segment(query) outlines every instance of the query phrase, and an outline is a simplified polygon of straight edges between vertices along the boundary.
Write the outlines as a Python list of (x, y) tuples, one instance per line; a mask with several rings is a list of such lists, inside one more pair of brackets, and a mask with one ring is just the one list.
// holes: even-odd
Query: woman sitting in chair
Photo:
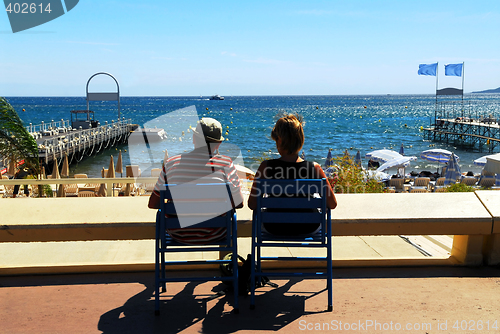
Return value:
[[(299, 157), (299, 153), (304, 143), (304, 133), (302, 123), (302, 117), (290, 114), (286, 114), (278, 119), (271, 133), (271, 137), (276, 143), (277, 149), (281, 157), (277, 159), (263, 161), (259, 167), (254, 179), (317, 179), (326, 178), (325, 174), (320, 165), (314, 162), (306, 161)], [(319, 224), (297, 223), (286, 224), (276, 223), (267, 223), (262, 226), (269, 233), (285, 236), (314, 234), (319, 228)], [(249, 208), (255, 210), (257, 206), (257, 198), (259, 191), (254, 181), (248, 203)], [(328, 182), (327, 205), (329, 209), (334, 209), (337, 205), (336, 199), (333, 190)]]

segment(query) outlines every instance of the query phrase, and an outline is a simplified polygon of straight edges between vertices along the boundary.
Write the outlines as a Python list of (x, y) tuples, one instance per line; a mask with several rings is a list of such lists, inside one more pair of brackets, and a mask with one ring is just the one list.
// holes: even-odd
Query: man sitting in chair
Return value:
[[(174, 156), (164, 161), (163, 167), (153, 192), (150, 197), (148, 207), (154, 209), (160, 209), (160, 188), (162, 184), (178, 184), (201, 181), (199, 183), (214, 183), (229, 182), (233, 202), (235, 208), (243, 208), (243, 197), (241, 191), (241, 184), (234, 165), (230, 157), (221, 155), (215, 153), (223, 140), (221, 124), (216, 120), (212, 118), (202, 118), (198, 123), (196, 128), (193, 132), (193, 138), (194, 150), (190, 152)], [(206, 244), (224, 239), (226, 236), (226, 228), (222, 227), (218, 228), (191, 228), (182, 228), (170, 229), (167, 231), (173, 239), (179, 242), (187, 244)]]

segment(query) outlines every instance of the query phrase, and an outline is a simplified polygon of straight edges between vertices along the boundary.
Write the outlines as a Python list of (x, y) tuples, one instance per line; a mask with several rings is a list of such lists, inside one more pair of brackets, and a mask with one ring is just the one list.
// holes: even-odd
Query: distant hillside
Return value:
[(482, 91), (471, 92), (474, 93), (500, 93), (500, 86), (499, 88), (486, 90)]

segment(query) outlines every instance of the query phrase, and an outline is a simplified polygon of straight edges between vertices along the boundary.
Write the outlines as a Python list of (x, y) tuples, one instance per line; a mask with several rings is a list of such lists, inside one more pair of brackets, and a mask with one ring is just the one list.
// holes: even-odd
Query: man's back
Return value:
[[(242, 203), (241, 192), (241, 185), (235, 168), (230, 157), (219, 155), (210, 156), (206, 147), (201, 147), (187, 153), (171, 157), (165, 162), (152, 196), (159, 196), (160, 188), (162, 184), (203, 183), (222, 183), (229, 182), (230, 187), (236, 207)], [(225, 237), (226, 233), (226, 228), (181, 228), (177, 229), (169, 229), (168, 232), (177, 241), (188, 244), (204, 244), (217, 241)], [(175, 198), (173, 200), (175, 204)]]

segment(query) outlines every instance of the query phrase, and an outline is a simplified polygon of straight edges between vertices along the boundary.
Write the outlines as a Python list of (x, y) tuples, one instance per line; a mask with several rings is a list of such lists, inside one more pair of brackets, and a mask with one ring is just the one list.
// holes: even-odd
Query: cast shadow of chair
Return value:
[(101, 315), (98, 325), (98, 329), (107, 334), (140, 333), (177, 333), (197, 323), (205, 318), (207, 299), (194, 294), (195, 288), (203, 282), (190, 282), (186, 284), (182, 290), (172, 295), (167, 295), (168, 300), (162, 300), (163, 316), (158, 317), (152, 314), (151, 310), (154, 306), (154, 296), (155, 287), (154, 282), (149, 282), (144, 290), (127, 300), (124, 305), (109, 311)]
[(178, 333), (185, 330), (200, 330), (204, 333), (232, 333), (243, 330), (252, 331), (274, 331), (284, 328), (306, 315), (326, 312), (324, 311), (305, 311), (306, 300), (326, 291), (313, 292), (303, 291), (302, 279), (291, 279), (278, 288), (270, 288), (264, 293), (256, 296), (259, 302), (266, 306), (249, 311), (250, 297), (239, 298), (244, 311), (237, 314), (230, 312), (233, 303), (232, 288), (225, 296), (222, 292), (226, 287), (222, 282), (212, 287), (202, 286), (204, 284), (214, 284), (214, 282), (188, 282), (179, 290), (171, 289), (171, 294), (164, 294), (161, 301), (162, 312), (160, 316), (156, 316), (150, 311), (154, 304), (154, 294), (155, 286), (152, 278), (146, 282), (139, 282), (145, 285), (145, 289), (127, 300), (124, 305), (109, 311), (101, 315), (97, 328), (105, 334), (148, 333)]

